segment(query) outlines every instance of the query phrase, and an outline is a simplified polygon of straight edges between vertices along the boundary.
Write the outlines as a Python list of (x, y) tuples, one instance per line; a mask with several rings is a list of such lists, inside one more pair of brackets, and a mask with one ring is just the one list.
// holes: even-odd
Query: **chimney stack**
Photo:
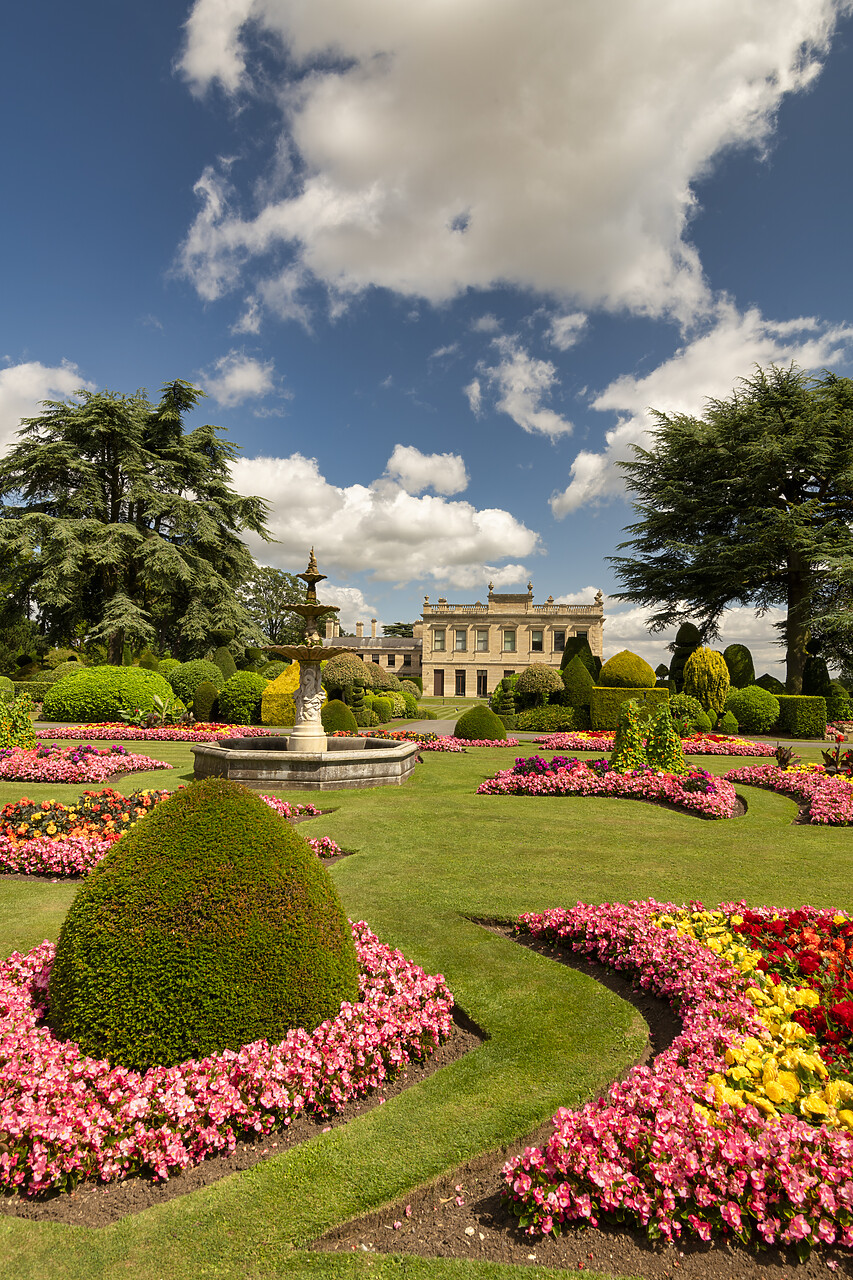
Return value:
[(363, 638), (364, 634), (364, 623), (360, 621), (356, 623), (356, 638)]
[(335, 636), (334, 625), (334, 620), (331, 618), (327, 618), (325, 625), (325, 636), (327, 639), (331, 639)]
[(371, 635), (374, 639), (377, 635), (377, 619), (373, 618), (371, 621)]

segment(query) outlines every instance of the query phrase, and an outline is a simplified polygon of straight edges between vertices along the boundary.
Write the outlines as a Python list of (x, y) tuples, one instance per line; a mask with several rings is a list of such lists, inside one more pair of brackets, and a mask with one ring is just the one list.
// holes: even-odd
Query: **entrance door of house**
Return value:
[(455, 672), (455, 697), (464, 697), (466, 694), (466, 673), (465, 669), (457, 669)]
[(434, 682), (433, 696), (440, 697), (444, 697), (444, 671), (441, 669), (434, 671)]
[(488, 674), (486, 670), (477, 670), (477, 698), (483, 698), (487, 697), (487, 688)]

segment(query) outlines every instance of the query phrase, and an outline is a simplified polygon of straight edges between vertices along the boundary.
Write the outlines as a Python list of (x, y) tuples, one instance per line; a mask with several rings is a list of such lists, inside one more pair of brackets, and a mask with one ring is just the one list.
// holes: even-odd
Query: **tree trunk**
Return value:
[(786, 627), (786, 664), (787, 668), (786, 689), (787, 694), (801, 694), (804, 668), (807, 655), (806, 646), (809, 636), (809, 593), (810, 578), (809, 569), (798, 552), (792, 552), (788, 559), (788, 607)]
[(125, 634), (122, 628), (111, 633), (108, 642), (108, 665), (119, 666), (123, 665), (123, 658)]

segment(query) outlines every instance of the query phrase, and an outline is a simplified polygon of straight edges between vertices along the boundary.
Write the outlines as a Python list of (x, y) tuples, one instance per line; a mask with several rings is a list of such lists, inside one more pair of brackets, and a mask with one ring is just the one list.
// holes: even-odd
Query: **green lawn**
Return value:
[[(339, 1221), (389, 1202), (475, 1154), (524, 1136), (560, 1105), (573, 1106), (599, 1091), (639, 1053), (645, 1033), (635, 1010), (579, 972), (555, 964), (475, 925), (468, 917), (512, 918), (522, 911), (575, 903), (653, 896), (711, 903), (743, 897), (752, 904), (853, 906), (853, 843), (850, 830), (792, 826), (796, 804), (772, 793), (741, 787), (750, 807), (744, 818), (714, 823), (638, 802), (601, 799), (482, 797), (475, 794), (478, 782), (533, 746), (511, 750), (471, 749), (466, 755), (426, 754), (411, 781), (401, 788), (322, 793), (318, 801), (333, 810), (300, 830), (331, 837), (356, 854), (330, 869), (348, 911), (430, 971), (444, 973), (460, 1005), (491, 1037), (482, 1047), (357, 1121), (271, 1161), (98, 1232), (0, 1217), (0, 1276), (97, 1278), (115, 1272), (144, 1278), (321, 1276), (425, 1277), (516, 1277), (516, 1269), (466, 1262), (313, 1254), (306, 1248), (317, 1235)], [(55, 936), (75, 890), (73, 884), (0, 879), (0, 943), (5, 954)], [(177, 770), (132, 776), (116, 784), (126, 793), (142, 786), (171, 786), (189, 777), (191, 753), (183, 744), (143, 744), (147, 753), (174, 763)], [(0, 799), (75, 796), (77, 787), (0, 784)], [(738, 761), (707, 757), (705, 767), (721, 773)], [(817, 746), (799, 748), (805, 759), (820, 759)], [(278, 792), (290, 799), (307, 799), (306, 793)]]

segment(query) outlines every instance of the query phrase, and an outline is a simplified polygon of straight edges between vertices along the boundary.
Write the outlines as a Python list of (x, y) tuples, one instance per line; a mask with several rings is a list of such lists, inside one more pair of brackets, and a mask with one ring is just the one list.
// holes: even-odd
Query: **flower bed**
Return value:
[[(128, 797), (110, 788), (97, 792), (86, 792), (76, 804), (66, 806), (58, 801), (43, 801), (39, 805), (27, 799), (8, 804), (0, 812), (0, 872), (58, 877), (85, 875), (104, 857), (116, 840), (152, 807), (172, 794), (166, 790), (137, 792)], [(263, 800), (284, 819), (318, 815), (321, 811), (312, 804), (289, 803), (272, 796), (261, 796)], [(341, 847), (328, 837), (308, 838), (307, 842), (318, 856), (328, 858), (342, 854)]]
[(361, 969), (359, 1003), (344, 1003), (337, 1017), (310, 1033), (295, 1028), (276, 1046), (262, 1041), (171, 1067), (156, 1067), (143, 1074), (84, 1056), (74, 1043), (57, 1041), (42, 1021), (55, 945), (45, 942), (24, 956), (15, 953), (0, 966), (0, 1088), (0, 1185), (32, 1195), (55, 1187), (68, 1189), (83, 1178), (122, 1179), (139, 1170), (151, 1171), (157, 1181), (214, 1153), (231, 1151), (242, 1133), (260, 1134), (289, 1123), (304, 1110), (326, 1116), (377, 1086), (409, 1061), (425, 1059), (450, 1032), (453, 999), (441, 975), (431, 976), (377, 939), (363, 922), (352, 926)]
[(35, 736), (42, 739), (130, 740), (206, 742), (228, 737), (256, 737), (271, 736), (271, 730), (257, 726), (236, 725), (212, 723), (200, 723), (184, 726), (179, 725), (150, 728), (143, 728), (119, 722), (74, 725), (38, 730)]
[(851, 979), (849, 942), (853, 926), (848, 916), (818, 911), (748, 913), (732, 904), (714, 912), (651, 902), (589, 906), (520, 917), (518, 930), (568, 947), (635, 974), (641, 986), (672, 1001), (682, 1021), (683, 1033), (648, 1067), (636, 1067), (604, 1097), (573, 1112), (563, 1107), (554, 1118), (554, 1132), (543, 1149), (530, 1148), (503, 1167), (508, 1199), (528, 1232), (556, 1233), (567, 1222), (630, 1221), (645, 1227), (651, 1237), (674, 1239), (691, 1232), (708, 1241), (716, 1233), (731, 1234), (743, 1241), (796, 1246), (803, 1257), (815, 1241), (853, 1247), (853, 1086), (822, 1059), (801, 1015), (820, 1005), (820, 993), (811, 986), (798, 988), (765, 969), (766, 954), (742, 943), (756, 917), (770, 929), (778, 919), (787, 931), (799, 919), (825, 940), (843, 939), (847, 979)]
[[(775, 755), (775, 748), (769, 744), (753, 742), (743, 738), (714, 734), (695, 734), (682, 740), (682, 748), (685, 754), (698, 755), (724, 755), (760, 757)], [(612, 750), (615, 734), (611, 731), (600, 730), (596, 731), (578, 731), (546, 735), (535, 739), (536, 744), (551, 750)]]
[(734, 816), (737, 800), (734, 786), (703, 770), (692, 770), (686, 775), (637, 770), (623, 773), (612, 769), (606, 759), (587, 761), (556, 756), (550, 761), (534, 756), (517, 758), (513, 769), (501, 771), (478, 787), (477, 793), (489, 795), (568, 796), (603, 796), (671, 803), (689, 812), (712, 818), (725, 818)]
[(820, 766), (784, 770), (774, 765), (756, 765), (735, 768), (725, 775), (727, 779), (761, 787), (791, 796), (804, 804), (810, 824), (847, 825), (853, 824), (853, 785), (846, 777), (826, 775)]
[(13, 747), (0, 749), (0, 779), (11, 780), (66, 783), (82, 783), (101, 782), (114, 775), (159, 769), (172, 769), (172, 765), (149, 757), (130, 753), (120, 745), (102, 749), (87, 744), (64, 749), (55, 744), (49, 746), (41, 745), (32, 750)]
[(417, 742), (423, 751), (450, 752), (462, 753), (469, 747), (519, 747), (519, 740), (511, 738), (496, 740), (469, 740), (446, 735), (440, 736), (433, 733), (410, 730), (404, 731), (368, 730), (355, 734), (350, 731), (340, 730), (330, 736), (337, 737), (353, 737), (357, 736), (376, 737), (389, 740)]

